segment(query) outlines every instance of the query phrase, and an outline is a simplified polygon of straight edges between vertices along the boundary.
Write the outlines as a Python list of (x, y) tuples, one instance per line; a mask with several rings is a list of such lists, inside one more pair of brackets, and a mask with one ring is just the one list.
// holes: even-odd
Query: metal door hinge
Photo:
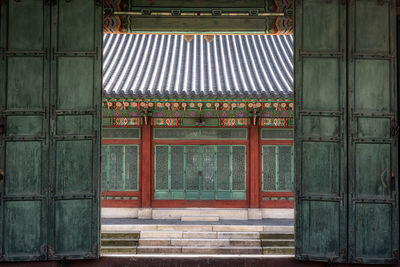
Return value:
[(396, 119), (394, 117), (392, 120), (392, 132), (391, 130), (392, 136), (398, 136), (400, 128)]
[(5, 174), (3, 169), (0, 169), (0, 186), (3, 182), (5, 177)]
[(45, 244), (43, 244), (40, 248), (40, 257), (39, 255), (38, 260), (43, 261), (47, 259), (47, 252), (48, 246)]
[(391, 180), (391, 189), (393, 192), (396, 188), (396, 178), (395, 174), (394, 169), (392, 169)]
[(0, 136), (3, 135), (5, 135), (5, 117), (2, 115), (0, 115)]

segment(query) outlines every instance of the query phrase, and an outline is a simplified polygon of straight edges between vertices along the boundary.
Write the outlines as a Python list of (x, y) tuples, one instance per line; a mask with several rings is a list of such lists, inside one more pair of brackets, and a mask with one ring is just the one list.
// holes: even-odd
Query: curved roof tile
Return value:
[(184, 35), (138, 35), (104, 34), (103, 92), (106, 96), (165, 98), (239, 98), (246, 97), (269, 98), (288, 98), (293, 97), (293, 36), (283, 35), (216, 35), (211, 42), (207, 42), (202, 35), (196, 35), (191, 42), (184, 41)]

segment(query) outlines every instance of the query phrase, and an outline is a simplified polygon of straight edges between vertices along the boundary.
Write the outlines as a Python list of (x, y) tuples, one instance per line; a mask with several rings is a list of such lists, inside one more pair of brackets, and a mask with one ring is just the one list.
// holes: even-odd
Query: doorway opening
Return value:
[[(106, 232), (127, 229), (141, 233), (137, 249), (122, 248), (118, 252), (126, 251), (142, 253), (178, 253), (207, 253), (260, 254), (264, 251), (269, 254), (294, 253), (293, 228), (294, 213), (293, 126), (293, 37), (289, 35), (230, 35), (104, 34), (103, 86), (102, 197), (102, 229)], [(275, 230), (284, 241), (262, 241), (264, 232)], [(232, 238), (243, 236), (247, 230), (248, 245), (230, 246)], [(103, 248), (103, 253), (111, 253), (113, 248), (112, 233), (104, 233), (104, 244), (112, 244)], [(184, 238), (185, 231), (198, 232), (196, 236), (206, 236), (205, 240)], [(189, 248), (200, 242), (208, 245), (197, 249)], [(126, 235), (134, 245), (135, 235)], [(153, 239), (158, 235), (168, 235), (157, 241)], [(280, 248), (272, 249), (277, 243), (281, 243)], [(272, 240), (274, 236), (265, 236)]]

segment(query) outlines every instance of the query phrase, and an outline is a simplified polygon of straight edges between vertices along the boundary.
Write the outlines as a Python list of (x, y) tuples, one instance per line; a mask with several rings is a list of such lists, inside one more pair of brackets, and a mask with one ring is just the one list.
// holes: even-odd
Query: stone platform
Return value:
[(102, 255), (122, 255), (145, 254), (174, 254), (178, 255), (185, 254), (208, 255), (260, 255), (264, 254), (271, 255), (294, 255), (294, 231), (293, 220), (289, 219), (268, 219), (252, 221), (242, 220), (222, 220), (215, 222), (198, 221), (200, 222), (175, 220), (144, 220), (120, 218), (121, 219), (102, 219)]

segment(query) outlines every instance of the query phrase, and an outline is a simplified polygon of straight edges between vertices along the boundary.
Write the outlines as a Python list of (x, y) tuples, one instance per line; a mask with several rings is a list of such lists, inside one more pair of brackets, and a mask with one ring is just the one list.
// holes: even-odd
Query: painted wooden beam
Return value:
[[(107, 33), (242, 33), (277, 34), (293, 34), (293, 19), (291, 15), (293, 8), (293, 0), (263, 0), (243, 1), (239, 0), (229, 1), (212, 1), (208, 0), (200, 1), (185, 1), (173, 0), (167, 1), (155, 0), (151, 1), (147, 0), (136, 1), (124, 0), (105, 0), (104, 27), (104, 32)], [(253, 16), (243, 16), (243, 11), (250, 11), (255, 12)], [(285, 14), (274, 16), (260, 16), (266, 13)], [(217, 16), (212, 12), (221, 12), (226, 15)], [(173, 9), (177, 16), (170, 15)], [(202, 15), (192, 12), (199, 11)], [(128, 16), (125, 12), (131, 12)], [(124, 14), (117, 14), (121, 12)]]

